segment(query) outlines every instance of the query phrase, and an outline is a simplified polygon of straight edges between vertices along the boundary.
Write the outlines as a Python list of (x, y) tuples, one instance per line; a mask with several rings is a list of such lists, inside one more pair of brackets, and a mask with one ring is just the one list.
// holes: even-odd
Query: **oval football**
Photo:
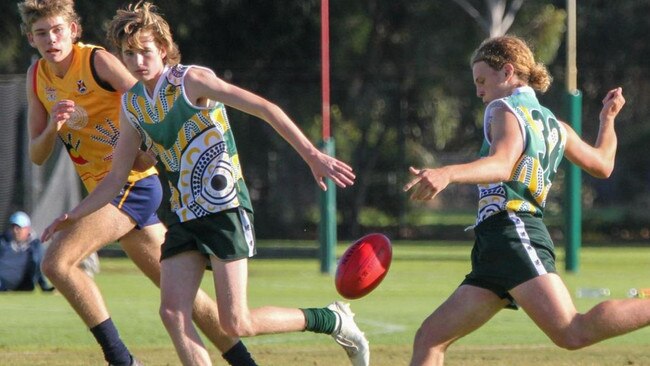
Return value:
[(392, 248), (389, 239), (382, 234), (375, 233), (364, 236), (354, 243), (345, 251), (338, 264), (335, 279), (336, 288), (340, 295), (348, 299), (356, 299), (364, 296), (371, 292), (379, 285), (386, 275), (390, 266), (392, 258)]

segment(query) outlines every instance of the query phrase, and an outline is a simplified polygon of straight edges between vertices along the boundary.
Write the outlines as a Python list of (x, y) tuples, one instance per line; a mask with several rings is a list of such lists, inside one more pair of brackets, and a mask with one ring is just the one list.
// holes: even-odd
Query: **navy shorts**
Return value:
[(156, 175), (152, 175), (132, 183), (127, 183), (116, 198), (110, 203), (131, 217), (136, 223), (136, 228), (140, 229), (146, 226), (157, 224), (161, 222), (155, 212), (161, 203), (162, 195), (162, 190), (159, 179)]

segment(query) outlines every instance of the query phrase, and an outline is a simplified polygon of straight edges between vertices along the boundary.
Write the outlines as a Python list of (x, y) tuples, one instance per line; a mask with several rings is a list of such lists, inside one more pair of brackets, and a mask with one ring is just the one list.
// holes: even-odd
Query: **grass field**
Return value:
[[(366, 333), (372, 346), (371, 365), (404, 365), (408, 363), (413, 336), (421, 321), (455, 288), (469, 268), (469, 243), (461, 245), (448, 243), (429, 244), (400, 242), (394, 245), (394, 259), (390, 272), (382, 285), (367, 297), (351, 302), (359, 323)], [(522, 311), (503, 311), (483, 328), (458, 342), (448, 353), (446, 365), (650, 365), (650, 327), (579, 351), (570, 352), (556, 348)], [(82, 324), (61, 295), (36, 292), (27, 294), (11, 293), (0, 295), (0, 365), (32, 366), (37, 365), (104, 365), (101, 353), (90, 333)], [(127, 259), (104, 258), (97, 280), (120, 332), (130, 349), (147, 365), (179, 365), (178, 359), (157, 314), (158, 292)], [(338, 298), (331, 276), (320, 274), (318, 261), (300, 259), (282, 260), (253, 259), (250, 264), (249, 298), (252, 307), (267, 304), (285, 306), (316, 307), (325, 305)], [(650, 246), (613, 248), (583, 248), (579, 274), (562, 274), (572, 293), (579, 287), (608, 287), (613, 298), (624, 298), (631, 287), (650, 287)], [(329, 337), (308, 333), (262, 336), (244, 340), (261, 365), (316, 365), (320, 366), (347, 365), (345, 354)], [(588, 310), (598, 299), (575, 299), (580, 311)], [(214, 364), (225, 365), (217, 350), (211, 346)], [(211, 278), (207, 276), (202, 287), (213, 294)], [(558, 265), (563, 266), (562, 251)]]

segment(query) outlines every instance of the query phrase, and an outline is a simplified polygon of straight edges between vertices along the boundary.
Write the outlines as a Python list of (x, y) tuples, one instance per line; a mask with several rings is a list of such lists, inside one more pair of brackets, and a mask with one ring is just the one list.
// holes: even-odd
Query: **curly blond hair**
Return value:
[(173, 40), (169, 25), (157, 11), (157, 7), (149, 2), (138, 1), (138, 3), (128, 5), (127, 9), (120, 9), (109, 23), (106, 36), (109, 43), (114, 49), (121, 53), (123, 42), (125, 42), (131, 47), (138, 49), (142, 48), (139, 38), (140, 35), (150, 32), (154, 40), (158, 47), (166, 51), (165, 64), (171, 66), (180, 63), (181, 56), (178, 47)]
[(490, 38), (482, 42), (481, 44), (474, 52), (471, 59), (471, 65), (483, 61), (492, 68), (496, 70), (501, 70), (505, 64), (509, 63), (514, 67), (515, 73), (519, 79), (534, 89), (543, 93), (548, 89), (552, 81), (552, 78), (547, 69), (542, 63), (536, 62), (532, 51), (525, 41), (518, 37), (510, 35)]

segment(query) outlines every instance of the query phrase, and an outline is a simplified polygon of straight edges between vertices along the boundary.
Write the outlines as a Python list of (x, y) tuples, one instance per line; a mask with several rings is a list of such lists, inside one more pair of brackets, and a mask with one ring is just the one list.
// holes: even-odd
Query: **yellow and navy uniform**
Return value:
[[(40, 59), (35, 65), (33, 85), (34, 92), (49, 114), (57, 101), (67, 99), (75, 101), (75, 112), (57, 133), (64, 144), (87, 191), (91, 192), (111, 169), (113, 153), (119, 136), (119, 118), (120, 94), (109, 85), (98, 78), (93, 66), (93, 56), (100, 47), (78, 43), (73, 46), (72, 62), (65, 76), (61, 78), (55, 75), (44, 59)], [(143, 172), (131, 171), (128, 178), (130, 184), (157, 173), (153, 167)]]

